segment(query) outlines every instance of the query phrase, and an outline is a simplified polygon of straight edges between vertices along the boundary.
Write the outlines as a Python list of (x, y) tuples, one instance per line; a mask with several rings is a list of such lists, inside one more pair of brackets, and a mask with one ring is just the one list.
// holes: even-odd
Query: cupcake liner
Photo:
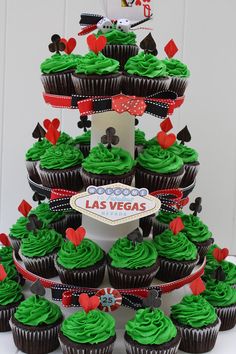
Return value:
[(76, 146), (76, 147), (80, 149), (80, 150), (83, 154), (84, 158), (85, 158), (89, 155), (90, 149), (90, 144), (78, 144), (74, 146)]
[(176, 336), (176, 337), (169, 341), (169, 342), (159, 345), (145, 345), (141, 344), (134, 340), (125, 332), (124, 340), (125, 342), (126, 353), (129, 354), (173, 354), (177, 353), (179, 345), (180, 345), (181, 337), (179, 331)]
[(157, 235), (161, 234), (163, 232), (168, 228), (169, 228), (169, 225), (161, 222), (159, 221), (155, 218), (153, 220), (153, 238)]
[(142, 218), (139, 219), (139, 225), (141, 228), (143, 232), (143, 237), (148, 237), (150, 234), (152, 230), (153, 220), (153, 215), (149, 215), (149, 216)]
[(76, 211), (77, 212), (71, 212), (66, 214), (66, 228), (71, 228), (69, 227), (76, 229), (80, 226), (81, 226), (82, 220), (82, 214), (80, 212)]
[(19, 239), (13, 236), (9, 235), (10, 240), (11, 244), (12, 247), (14, 251), (16, 256), (19, 260), (20, 257), (19, 255), (19, 251), (21, 244), (21, 239)]
[(0, 332), (4, 332), (12, 330), (11, 329), (9, 322), (12, 316), (15, 312), (20, 303), (24, 300), (24, 297), (22, 295), (22, 299), (19, 301), (12, 304), (10, 304), (3, 306), (0, 305)]
[(120, 93), (121, 89), (122, 76), (118, 72), (117, 74), (103, 75), (95, 75), (73, 74), (72, 78), (75, 88), (76, 94), (90, 96), (104, 96), (109, 95), (107, 96), (115, 95)]
[(73, 341), (72, 341), (65, 336), (63, 334), (60, 330), (59, 332), (59, 340), (62, 351), (63, 354), (111, 354), (113, 350), (114, 346), (114, 343), (116, 339), (116, 336), (114, 336), (105, 341), (101, 343), (93, 344), (85, 344), (87, 343), (80, 344)]
[(183, 167), (178, 171), (176, 173), (164, 174), (160, 174), (150, 171), (147, 170), (138, 165), (137, 167), (136, 165), (135, 180), (135, 186), (138, 188), (146, 188), (151, 192), (163, 189), (179, 188), (182, 178), (184, 174), (184, 167)]
[(47, 187), (54, 188), (59, 188), (72, 190), (77, 191), (81, 190), (83, 187), (82, 181), (80, 173), (80, 166), (76, 166), (69, 168), (71, 169), (54, 170), (50, 170), (42, 169), (38, 164), (38, 171), (43, 185)]
[(136, 159), (140, 153), (144, 150), (144, 146), (142, 145), (135, 145), (135, 150), (134, 154), (135, 158)]
[(41, 79), (45, 92), (50, 94), (63, 95), (70, 96), (73, 94), (75, 94), (75, 90), (74, 85), (72, 79), (72, 74), (75, 70), (69, 70), (67, 71), (50, 74), (45, 74), (41, 75)]
[(187, 87), (188, 83), (188, 79), (186, 78), (175, 77), (171, 77), (171, 81), (169, 86), (169, 90), (175, 92), (179, 97), (183, 96)]
[(17, 348), (23, 352), (29, 354), (44, 354), (49, 353), (55, 350), (59, 347), (58, 334), (61, 324), (62, 318), (54, 324), (46, 326), (31, 326), (25, 325), (19, 322), (12, 316), (10, 323), (11, 328), (13, 336), (14, 342)]
[(199, 260), (199, 256), (196, 260), (186, 261), (180, 261), (170, 260), (166, 258), (159, 256), (158, 258), (160, 266), (160, 267), (156, 275), (157, 279), (165, 282), (169, 282), (180, 279), (187, 276), (191, 274), (192, 271), (197, 264)]
[(138, 54), (139, 49), (137, 45), (125, 45), (111, 44), (107, 44), (103, 50), (102, 51), (103, 54), (107, 57), (118, 60), (120, 64), (120, 69), (123, 70), (126, 63), (129, 58)]
[(36, 183), (41, 183), (41, 180), (37, 169), (38, 161), (26, 161), (26, 168), (30, 179), (34, 181)]
[(146, 287), (150, 286), (150, 285), (156, 274), (158, 270), (159, 266), (159, 261), (158, 261), (153, 265), (149, 267), (141, 269), (131, 270), (133, 269), (126, 269), (116, 268), (111, 265), (111, 260), (109, 256), (108, 257), (108, 274), (110, 283), (114, 288), (119, 289)]
[(117, 182), (122, 183), (127, 185), (131, 185), (134, 176), (135, 170), (136, 169), (133, 169), (129, 172), (125, 174), (121, 175), (108, 175), (102, 174), (100, 175), (91, 173), (86, 171), (82, 168), (81, 171), (81, 176), (85, 190), (88, 186), (92, 185), (97, 186), (101, 186), (103, 185), (117, 183)]
[(218, 319), (211, 325), (200, 328), (193, 328), (189, 326), (184, 326), (180, 324), (176, 321), (172, 319), (173, 322), (181, 334), (181, 341), (179, 349), (189, 353), (204, 353), (212, 350), (215, 345), (220, 326), (220, 320)]
[(219, 318), (221, 322), (220, 331), (224, 331), (229, 330), (235, 327), (236, 323), (236, 304), (233, 304), (233, 305), (226, 307), (215, 307), (217, 315)]
[(210, 247), (214, 242), (214, 238), (211, 238), (209, 239), (204, 242), (192, 242), (196, 245), (198, 252), (199, 256), (200, 260), (199, 258), (199, 263), (203, 263), (202, 262), (208, 251)]
[(64, 216), (62, 218), (54, 222), (51, 222), (49, 225), (49, 227), (53, 229), (57, 232), (63, 235), (65, 235), (65, 232), (67, 228), (67, 218), (68, 217)]
[(55, 267), (58, 273), (60, 279), (62, 283), (67, 284), (83, 287), (97, 288), (102, 282), (104, 278), (105, 271), (106, 265), (106, 261), (105, 252), (102, 260), (98, 262), (94, 265), (86, 268), (76, 269), (67, 269), (62, 266), (58, 263), (56, 257), (55, 260)]
[(196, 162), (191, 164), (189, 163), (184, 165), (185, 169), (185, 172), (183, 177), (181, 181), (180, 187), (186, 187), (192, 184), (195, 180), (197, 174), (199, 170), (200, 165), (199, 162)]
[(32, 258), (24, 256), (20, 249), (19, 254), (26, 268), (26, 269), (35, 274), (45, 278), (50, 278), (58, 275), (55, 267), (54, 264), (54, 259), (57, 253), (56, 251), (50, 254), (40, 257), (32, 257)]
[(141, 97), (146, 97), (162, 91), (167, 91), (169, 87), (170, 83), (170, 78), (166, 77), (156, 78), (152, 78), (141, 76), (134, 75), (130, 75), (126, 73), (123, 74), (122, 87), (122, 93), (128, 95), (133, 95)]

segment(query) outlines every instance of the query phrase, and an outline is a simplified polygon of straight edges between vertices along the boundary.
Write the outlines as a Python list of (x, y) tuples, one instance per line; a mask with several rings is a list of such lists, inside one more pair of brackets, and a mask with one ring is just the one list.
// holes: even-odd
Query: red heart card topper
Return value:
[(84, 293), (81, 293), (79, 297), (79, 303), (80, 305), (84, 310), (87, 314), (90, 311), (95, 309), (99, 307), (100, 301), (99, 297), (95, 295), (96, 296), (89, 297), (88, 294)]
[(54, 145), (56, 144), (60, 136), (61, 132), (57, 130), (57, 128), (52, 124), (51, 124), (48, 129), (45, 135), (45, 138)]
[(167, 118), (161, 122), (160, 126), (161, 130), (165, 132), (166, 133), (172, 129), (173, 127), (172, 123), (169, 117)]
[(11, 244), (7, 235), (3, 233), (0, 233), (0, 242), (5, 246), (11, 246)]
[(72, 37), (68, 39), (68, 40), (64, 38), (61, 38), (60, 41), (61, 42), (65, 44), (65, 47), (64, 52), (69, 55), (70, 54), (71, 54), (76, 46), (76, 39)]
[(193, 294), (194, 295), (198, 295), (202, 293), (206, 288), (204, 283), (200, 277), (196, 279), (191, 283), (190, 282), (190, 286), (189, 286)]
[(83, 240), (86, 234), (86, 230), (82, 227), (80, 227), (75, 230), (72, 228), (67, 228), (66, 233), (66, 237), (76, 246), (78, 246)]
[(87, 37), (87, 43), (90, 50), (97, 54), (104, 48), (107, 42), (107, 40), (105, 36), (99, 36), (98, 38), (93, 34), (92, 34)]
[(176, 138), (175, 134), (171, 133), (172, 134), (167, 134), (163, 131), (162, 131), (157, 134), (157, 140), (159, 144), (163, 149), (167, 149), (175, 143), (176, 139)]
[(60, 120), (57, 118), (53, 118), (55, 119), (51, 120), (47, 118), (45, 120), (44, 118), (43, 124), (46, 130), (48, 130), (51, 125), (52, 125), (57, 129), (59, 128), (60, 124)]
[(173, 58), (176, 53), (178, 52), (178, 48), (175, 43), (173, 39), (171, 39), (166, 45), (164, 48), (165, 53), (167, 54), (168, 58)]
[(32, 208), (32, 207), (27, 201), (23, 200), (22, 201), (19, 205), (18, 208), (18, 210), (23, 216), (27, 217), (29, 213)]
[(219, 262), (223, 261), (229, 254), (229, 250), (226, 248), (221, 249), (219, 248), (215, 248), (213, 251), (213, 255), (215, 259)]
[(177, 235), (180, 231), (184, 229), (184, 225), (181, 218), (179, 217), (176, 218), (169, 223), (169, 227), (171, 231), (172, 231), (174, 235)]
[(7, 274), (5, 270), (3, 265), (1, 263), (0, 265), (0, 281), (3, 281), (7, 276)]

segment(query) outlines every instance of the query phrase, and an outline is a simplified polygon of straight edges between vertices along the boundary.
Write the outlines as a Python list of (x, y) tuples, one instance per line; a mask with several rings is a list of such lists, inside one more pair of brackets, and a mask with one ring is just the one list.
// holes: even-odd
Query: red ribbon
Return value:
[(70, 197), (76, 194), (78, 194), (78, 192), (62, 189), (52, 189), (51, 191), (51, 195), (50, 200), (52, 200), (62, 198)]
[(143, 98), (132, 96), (117, 95), (117, 96), (112, 97), (112, 109), (118, 113), (128, 112), (132, 115), (138, 116), (142, 116), (144, 113), (147, 105), (146, 104)]

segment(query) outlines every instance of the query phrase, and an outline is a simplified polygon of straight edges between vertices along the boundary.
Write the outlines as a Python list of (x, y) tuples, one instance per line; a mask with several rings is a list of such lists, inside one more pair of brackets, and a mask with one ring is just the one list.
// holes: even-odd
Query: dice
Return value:
[(129, 32), (130, 28), (131, 28), (131, 24), (129, 20), (127, 19), (119, 19), (116, 24), (116, 28), (121, 31), (124, 32)]
[(103, 32), (101, 33), (105, 33), (111, 30), (113, 27), (111, 20), (108, 18), (105, 17), (101, 19), (97, 24), (97, 28)]

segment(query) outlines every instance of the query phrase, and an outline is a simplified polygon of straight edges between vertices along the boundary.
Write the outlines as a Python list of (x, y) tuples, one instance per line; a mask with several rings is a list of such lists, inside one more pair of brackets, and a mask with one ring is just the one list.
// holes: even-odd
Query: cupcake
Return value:
[(179, 96), (183, 96), (185, 92), (188, 83), (188, 79), (190, 76), (190, 72), (186, 64), (182, 63), (180, 60), (172, 58), (167, 58), (161, 61), (165, 64), (166, 68), (167, 75), (171, 78), (171, 81), (169, 86), (169, 90), (174, 92)]
[(203, 353), (212, 350), (215, 345), (220, 326), (220, 321), (218, 318), (214, 308), (207, 300), (200, 295), (188, 295), (182, 298), (180, 303), (171, 306), (171, 319), (181, 334), (181, 341), (179, 349), (191, 353)]
[(139, 238), (139, 232), (134, 231), (134, 232), (123, 238), (118, 239), (111, 248), (108, 253), (108, 270), (109, 280), (112, 286), (117, 289), (145, 287), (149, 286), (156, 274), (159, 267), (158, 254), (154, 245), (150, 240), (135, 240), (132, 236)]
[(233, 288), (228, 284), (222, 281), (211, 280), (206, 283), (206, 290), (201, 294), (215, 309), (218, 316), (221, 321), (220, 331), (228, 330), (234, 327), (236, 323), (236, 289)]
[(41, 157), (51, 145), (49, 141), (45, 139), (43, 139), (40, 141), (35, 142), (31, 148), (27, 150), (25, 157), (26, 161), (26, 166), (28, 173), (30, 179), (37, 183), (41, 183), (41, 181), (36, 167)]
[(71, 228), (67, 229), (66, 234), (69, 240), (63, 243), (55, 258), (55, 267), (62, 282), (66, 284), (76, 285), (82, 287), (96, 288), (102, 283), (104, 276), (106, 264), (106, 257), (105, 253), (96, 243), (89, 239), (84, 239), (86, 232), (84, 228), (81, 227), (76, 230)]
[(89, 130), (80, 135), (75, 138), (74, 137), (74, 142), (75, 146), (79, 148), (83, 154), (84, 157), (87, 157), (89, 154), (90, 150), (91, 134), (91, 130)]
[(154, 237), (154, 244), (157, 250), (159, 257), (160, 267), (156, 275), (157, 279), (166, 282), (172, 281), (188, 276), (192, 271), (198, 262), (199, 258), (196, 246), (191, 242), (187, 238), (182, 231), (184, 227), (180, 217), (178, 217), (172, 221), (169, 226), (171, 229), (167, 229), (162, 233)]
[(184, 214), (181, 210), (177, 210), (176, 208), (176, 212), (175, 212), (160, 210), (158, 214), (153, 219), (153, 237), (160, 234), (164, 231), (169, 228), (169, 225), (171, 221), (178, 217), (182, 217)]
[(83, 182), (85, 188), (91, 185), (99, 186), (118, 182), (126, 184), (131, 185), (133, 179), (134, 173), (135, 162), (131, 156), (129, 152), (119, 147), (106, 147), (102, 144), (99, 144), (91, 150), (87, 158), (84, 159), (82, 166), (81, 175)]
[(10, 324), (15, 345), (21, 351), (28, 354), (45, 354), (54, 351), (59, 346), (58, 333), (63, 317), (59, 306), (38, 295), (32, 295), (20, 304), (10, 320)]
[(138, 154), (142, 152), (146, 143), (145, 134), (143, 131), (139, 129), (135, 129), (135, 158), (137, 158)]

